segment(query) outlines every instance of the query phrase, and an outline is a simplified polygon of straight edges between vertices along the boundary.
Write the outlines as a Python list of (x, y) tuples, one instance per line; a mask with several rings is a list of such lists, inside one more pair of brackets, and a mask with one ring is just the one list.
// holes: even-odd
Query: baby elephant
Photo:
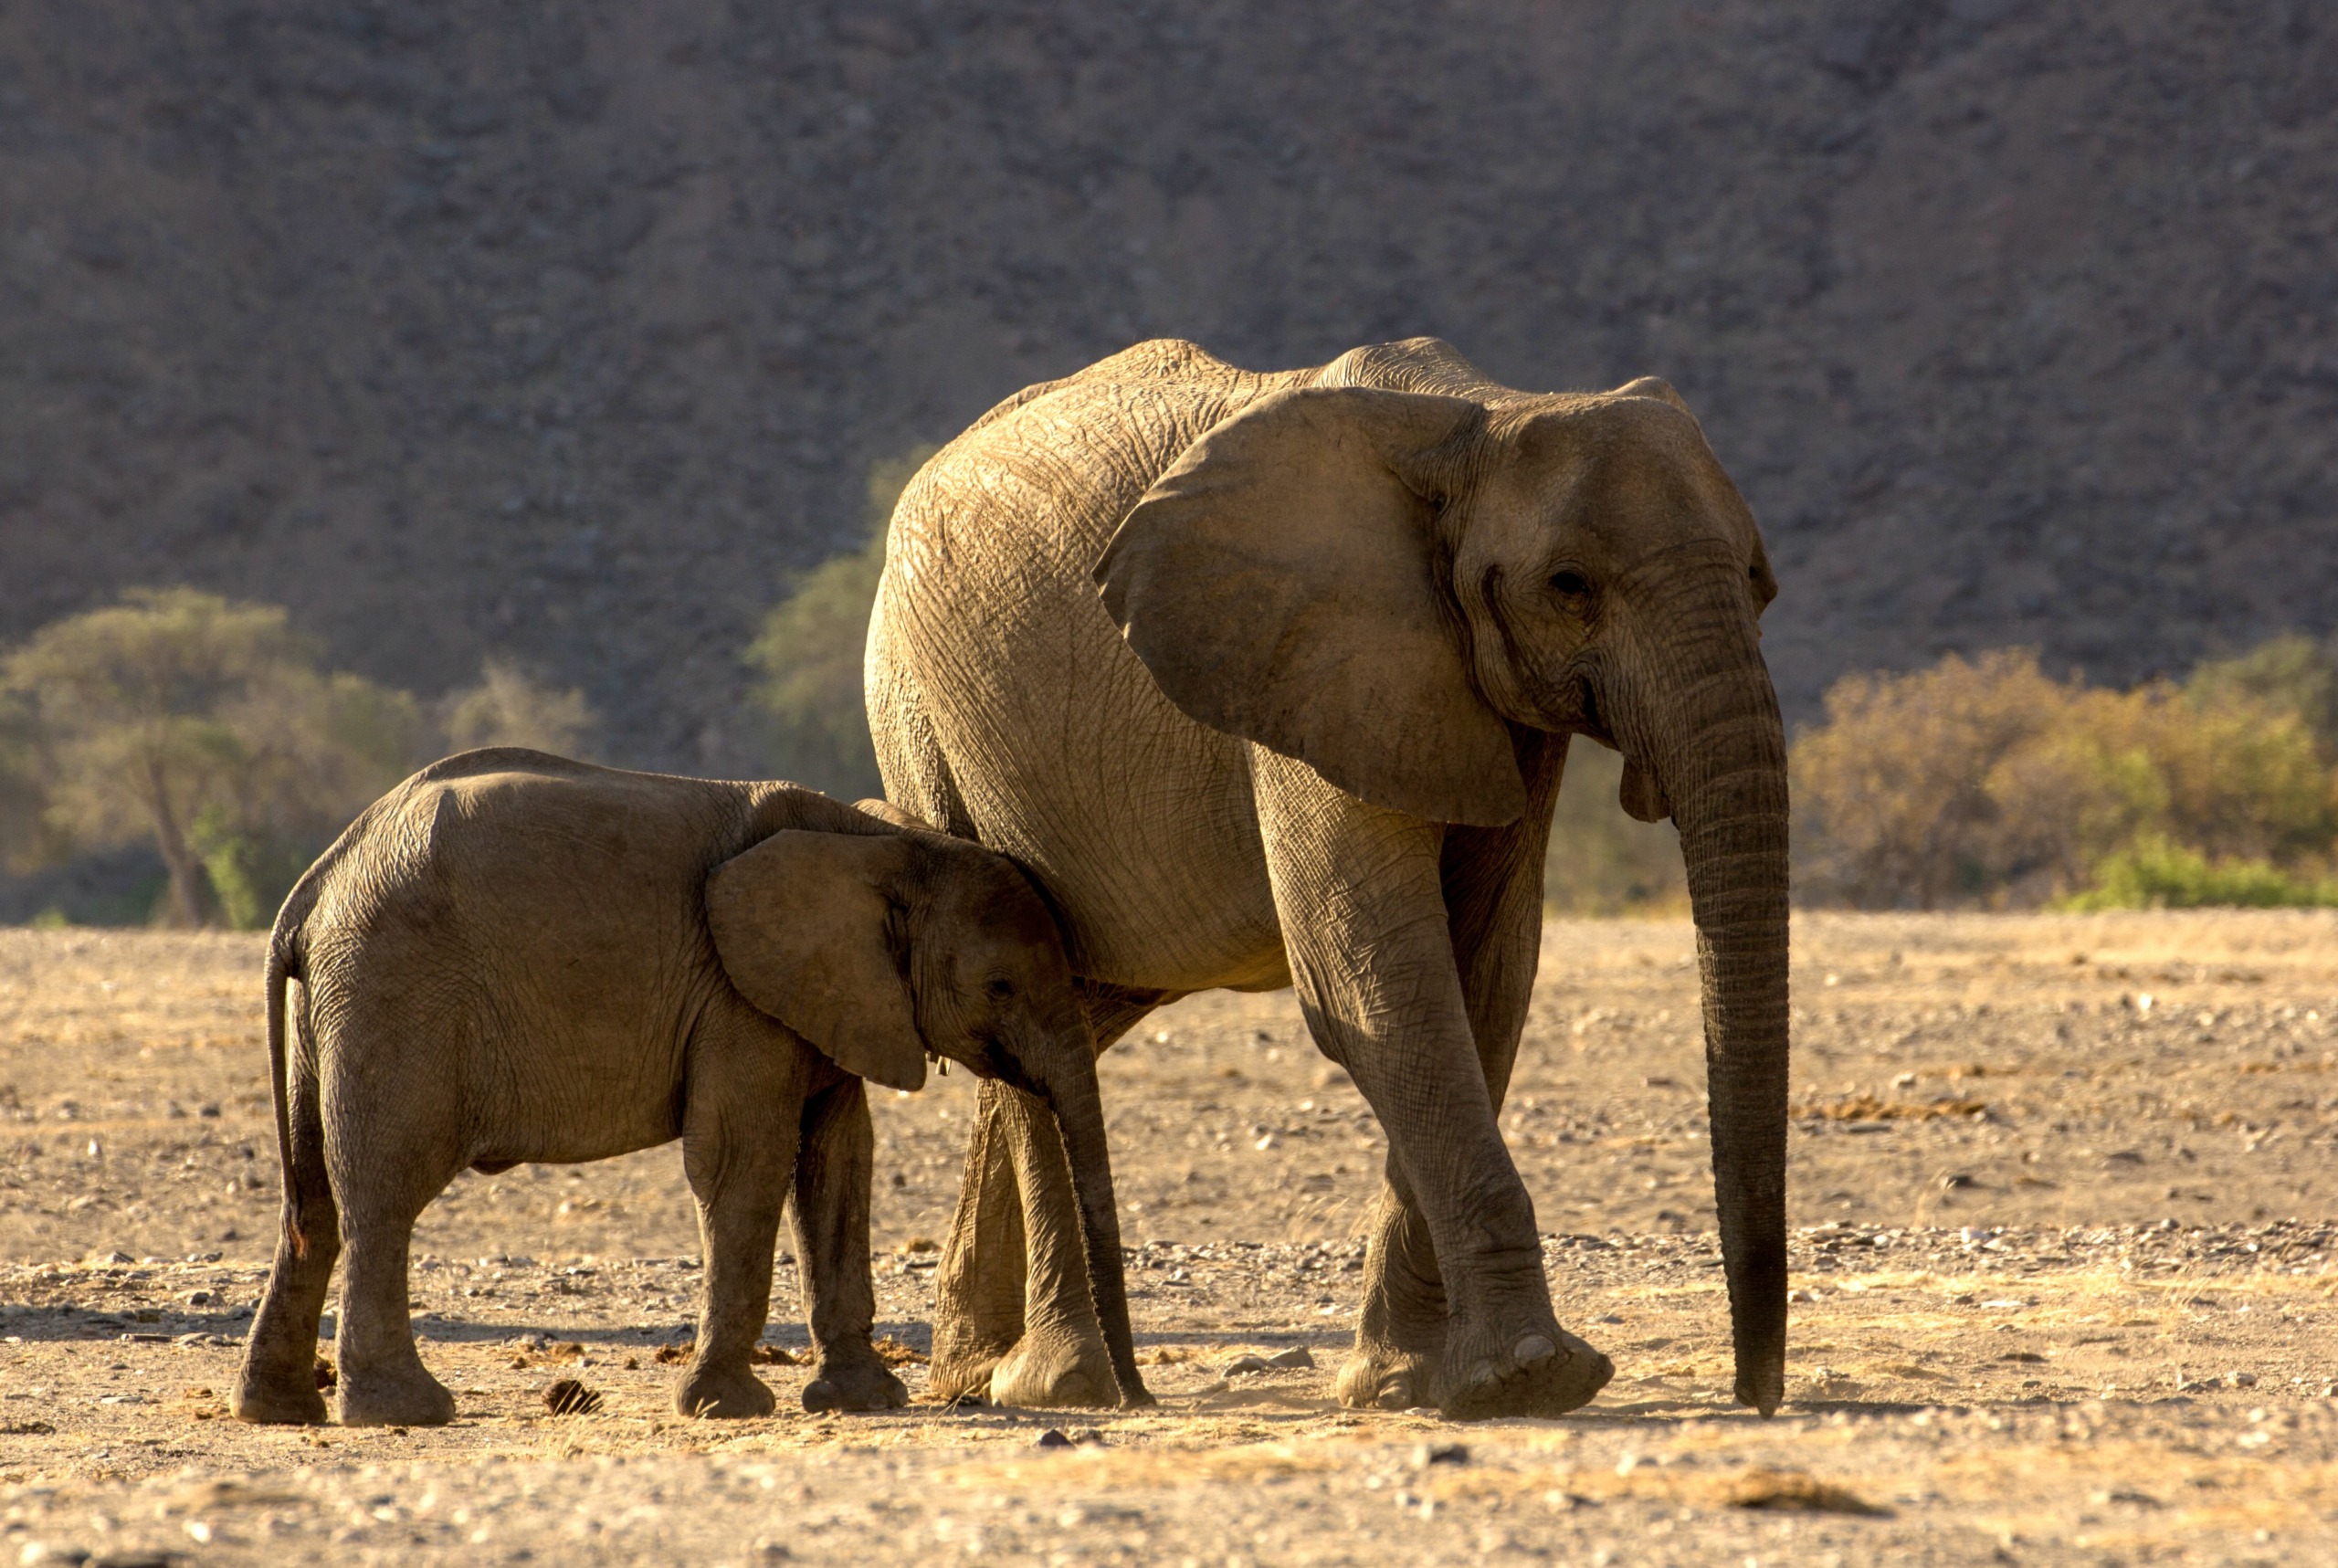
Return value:
[[(319, 1422), (325, 1415), (312, 1370), (321, 1312), (337, 1254), (348, 1250), (337, 1341), (339, 1418), (344, 1425), (444, 1424), (455, 1403), (417, 1358), (407, 1311), (409, 1231), (421, 1210), (466, 1165), (490, 1174), (521, 1162), (589, 1162), (681, 1138), (705, 1255), (705, 1292), (695, 1352), (674, 1394), (686, 1415), (768, 1415), (775, 1400), (749, 1367), (766, 1319), (777, 1226), (789, 1193), (818, 1367), (803, 1400), (811, 1410), (900, 1405), (906, 1393), (873, 1350), (869, 1213), (872, 1139), (862, 1079), (909, 1090), (922, 1086), (930, 1052), (1031, 1094), (1053, 1109), (1077, 1185), (1091, 1285), (1123, 1397), (1146, 1402), (1131, 1348), (1118, 1229), (1090, 1034), (1051, 913), (1013, 863), (972, 843), (915, 830), (785, 784), (711, 782), (615, 771), (522, 750), (492, 748), (436, 763), (369, 807), (298, 883), (276, 921), (267, 961), (269, 1051), (284, 1182), (283, 1231), (233, 1404), (247, 1421)], [(286, 980), (301, 982), (297, 1037), (287, 1052)]]

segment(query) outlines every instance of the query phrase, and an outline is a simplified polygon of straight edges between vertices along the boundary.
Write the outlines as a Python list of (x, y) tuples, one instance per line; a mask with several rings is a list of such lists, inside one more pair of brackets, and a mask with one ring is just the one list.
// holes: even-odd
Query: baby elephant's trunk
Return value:
[(1083, 1029), (1073, 1048), (1058, 1057), (1059, 1066), (1036, 1086), (1053, 1111), (1063, 1143), (1078, 1205), (1090, 1286), (1123, 1405), (1153, 1405), (1135, 1363), (1114, 1191), (1092, 1052)]

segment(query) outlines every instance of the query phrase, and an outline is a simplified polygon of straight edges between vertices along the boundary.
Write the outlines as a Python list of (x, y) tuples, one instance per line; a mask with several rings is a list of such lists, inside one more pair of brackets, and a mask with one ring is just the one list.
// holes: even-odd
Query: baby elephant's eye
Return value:
[(993, 999), (1004, 1001), (1012, 998), (1016, 994), (1016, 988), (1012, 981), (1003, 976), (990, 979), (985, 987), (987, 993)]
[(1554, 592), (1564, 597), (1578, 597), (1589, 592), (1589, 584), (1581, 573), (1569, 569), (1564, 569), (1553, 574), (1551, 585)]

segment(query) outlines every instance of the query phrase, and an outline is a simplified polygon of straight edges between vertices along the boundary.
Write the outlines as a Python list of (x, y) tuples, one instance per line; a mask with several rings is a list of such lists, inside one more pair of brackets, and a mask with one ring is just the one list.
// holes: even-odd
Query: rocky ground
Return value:
[[(2314, 913), (2070, 917), (1804, 917), (1797, 927), (1793, 1403), (1766, 1424), (1728, 1405), (1726, 1323), (1710, 1215), (1688, 928), (1661, 922), (1554, 924), (1506, 1126), (1540, 1210), (1562, 1319), (1617, 1356), (1616, 1384), (1577, 1417), (1471, 1426), (1336, 1407), (1330, 1383), (1356, 1305), (1360, 1219), (1385, 1146), (1352, 1088), (1307, 1046), (1290, 997), (1200, 997), (1162, 1014), (1106, 1060), (1141, 1352), (1161, 1406), (1138, 1415), (943, 1410), (711, 1425), (672, 1415), (660, 1350), (689, 1334), (699, 1250), (675, 1152), (458, 1181), (417, 1231), (416, 1332), (462, 1415), (442, 1431), (246, 1428), (223, 1413), (273, 1228), (274, 1179), (253, 938), (0, 931), (0, 1562), (241, 1562), (298, 1551), (332, 1561), (509, 1563), (1013, 1560), (1211, 1562), (2291, 1562), (2338, 1552), (2329, 1138), (2338, 1123), (2338, 919)], [(972, 1086), (961, 1074), (878, 1107), (879, 1314), (914, 1393)], [(791, 1410), (803, 1335), (784, 1268), (767, 1376)], [(551, 1415), (544, 1391), (569, 1377), (600, 1396), (592, 1414)]]

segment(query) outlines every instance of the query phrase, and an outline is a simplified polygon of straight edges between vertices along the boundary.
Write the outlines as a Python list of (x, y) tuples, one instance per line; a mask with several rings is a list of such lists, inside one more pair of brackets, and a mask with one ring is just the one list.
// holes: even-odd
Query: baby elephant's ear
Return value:
[(786, 1025), (848, 1071), (889, 1088), (915, 1090), (925, 1082), (925, 1052), (903, 967), (902, 930), (895, 916), (895, 892), (906, 880), (914, 847), (901, 836), (781, 831), (713, 870), (707, 885), (707, 909), (717, 952), (732, 984), (756, 1007)]

